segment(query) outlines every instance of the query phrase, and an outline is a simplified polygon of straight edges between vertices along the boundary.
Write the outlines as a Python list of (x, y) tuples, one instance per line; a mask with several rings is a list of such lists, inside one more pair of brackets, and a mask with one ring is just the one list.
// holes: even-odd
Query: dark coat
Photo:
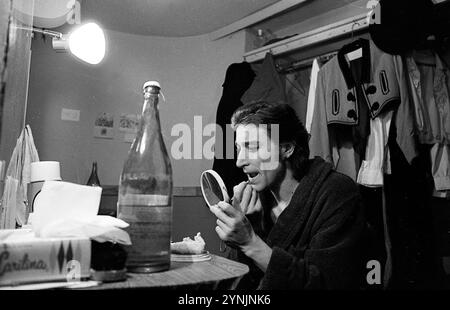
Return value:
[[(238, 108), (243, 105), (241, 101), (241, 97), (244, 93), (251, 85), (255, 76), (250, 64), (246, 62), (234, 63), (229, 66), (225, 75), (225, 80), (223, 84), (223, 92), (218, 107), (216, 117), (216, 124), (222, 129), (223, 137), (216, 136), (215, 155), (212, 169), (216, 171), (222, 178), (227, 188), (229, 194), (232, 196), (234, 186), (247, 179), (242, 170), (236, 167), (236, 151), (234, 147), (234, 142), (235, 134), (227, 136), (227, 127), (230, 127), (232, 114)], [(233, 154), (233, 158), (227, 158), (227, 153)], [(227, 146), (234, 148), (228, 151)]]

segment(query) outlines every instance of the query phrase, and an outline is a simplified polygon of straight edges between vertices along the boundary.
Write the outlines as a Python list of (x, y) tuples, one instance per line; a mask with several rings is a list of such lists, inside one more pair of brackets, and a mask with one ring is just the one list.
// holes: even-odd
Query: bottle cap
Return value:
[(153, 86), (160, 88), (161, 88), (159, 82), (155, 81), (148, 81), (144, 83), (143, 87), (144, 91), (146, 87)]

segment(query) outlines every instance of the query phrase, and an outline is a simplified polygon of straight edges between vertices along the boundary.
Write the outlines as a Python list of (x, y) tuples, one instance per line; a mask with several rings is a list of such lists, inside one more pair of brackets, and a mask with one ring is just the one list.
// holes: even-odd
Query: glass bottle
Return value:
[(170, 249), (172, 218), (172, 170), (170, 161), (161, 132), (158, 105), (160, 87), (158, 82), (151, 81), (144, 83), (144, 103), (137, 134), (130, 149), (120, 178), (117, 216), (131, 225), (126, 229), (130, 235), (132, 245), (127, 247), (127, 268), (129, 272), (148, 273), (166, 270), (170, 268)]
[(97, 173), (97, 163), (95, 160), (92, 165), (92, 168), (90, 176), (86, 184), (86, 185), (95, 186), (101, 186)]

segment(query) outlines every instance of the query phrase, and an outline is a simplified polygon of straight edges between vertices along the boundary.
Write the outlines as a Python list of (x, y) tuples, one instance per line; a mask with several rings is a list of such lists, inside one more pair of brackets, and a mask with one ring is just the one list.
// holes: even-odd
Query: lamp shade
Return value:
[(97, 64), (101, 62), (105, 55), (105, 47), (106, 43), (105, 38), (103, 31), (97, 24), (93, 23), (88, 23), (83, 25), (76, 29), (68, 35), (68, 40), (69, 48), (72, 54), (78, 58), (88, 63), (93, 64)]

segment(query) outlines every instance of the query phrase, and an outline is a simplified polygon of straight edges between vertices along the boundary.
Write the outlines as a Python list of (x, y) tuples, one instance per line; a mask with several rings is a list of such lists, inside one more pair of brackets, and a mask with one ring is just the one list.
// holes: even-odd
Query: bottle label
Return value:
[(130, 194), (124, 195), (119, 195), (118, 204), (118, 218), (123, 220), (131, 226), (125, 228), (131, 239), (132, 245), (126, 248), (127, 254), (127, 267), (170, 266), (170, 246), (171, 234), (172, 212), (170, 197), (169, 195)]
[(138, 194), (126, 194), (124, 195), (119, 195), (119, 202), (118, 200), (119, 205), (124, 206), (159, 206), (168, 205), (169, 203), (169, 196), (165, 195), (160, 195)]

